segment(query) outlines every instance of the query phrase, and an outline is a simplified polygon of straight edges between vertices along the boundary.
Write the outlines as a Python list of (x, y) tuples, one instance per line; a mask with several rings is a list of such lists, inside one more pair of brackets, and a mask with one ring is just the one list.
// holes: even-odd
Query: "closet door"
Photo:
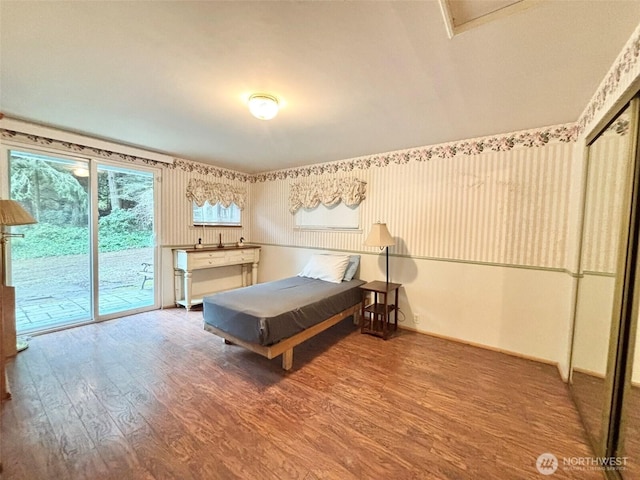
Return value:
[(570, 385), (570, 390), (597, 456), (605, 457), (615, 449), (611, 443), (618, 425), (616, 418), (620, 396), (620, 376), (624, 371), (619, 342), (628, 335), (627, 320), (632, 309), (633, 271), (636, 228), (632, 208), (636, 192), (635, 157), (637, 138), (638, 100), (634, 100), (589, 144), (588, 153), (579, 275), (575, 312)]
[(627, 284), (623, 294), (623, 301), (627, 308), (623, 313), (617, 345), (615, 345), (617, 362), (609, 430), (608, 455), (616, 458), (621, 468), (616, 469), (612, 478), (635, 479), (640, 478), (640, 341), (638, 337), (638, 324), (640, 308), (640, 163), (640, 151), (636, 148), (634, 192), (632, 196), (630, 238), (627, 254), (628, 261), (626, 270)]
[[(628, 370), (625, 380), (625, 384), (621, 408), (620, 427), (615, 444), (615, 456), (623, 459), (624, 465), (621, 475), (623, 479), (635, 479), (640, 478), (640, 339), (638, 339), (638, 314), (636, 309), (634, 313), (634, 320), (630, 329), (630, 337), (632, 341), (629, 347)], [(635, 294), (635, 300), (637, 303), (639, 295)]]

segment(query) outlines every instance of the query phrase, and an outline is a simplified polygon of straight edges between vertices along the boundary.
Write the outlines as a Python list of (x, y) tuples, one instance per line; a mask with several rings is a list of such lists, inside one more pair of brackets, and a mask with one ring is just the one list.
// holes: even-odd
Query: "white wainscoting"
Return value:
[[(451, 338), (557, 364), (564, 378), (568, 374), (567, 351), (570, 340), (570, 319), (572, 291), (574, 278), (563, 272), (391, 256), (390, 261), (391, 281), (403, 284), (400, 297), (400, 325), (417, 331)], [(323, 250), (263, 245), (259, 282), (274, 280), (298, 274), (311, 255)], [(384, 279), (385, 263), (384, 254), (365, 254), (361, 256), (360, 278), (367, 281)], [(372, 342), (380, 340), (372, 338)]]

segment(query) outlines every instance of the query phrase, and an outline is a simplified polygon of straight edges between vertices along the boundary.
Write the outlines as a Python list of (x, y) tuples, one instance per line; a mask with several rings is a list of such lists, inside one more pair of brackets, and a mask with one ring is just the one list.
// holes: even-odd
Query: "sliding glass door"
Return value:
[(153, 173), (105, 165), (99, 165), (97, 169), (98, 237), (99, 315), (107, 315), (154, 305), (154, 299), (154, 178)]
[(92, 318), (92, 304), (89, 207), (90, 201), (88, 176), (83, 173), (88, 171), (89, 162), (21, 151), (10, 150), (9, 155), (10, 195), (27, 209), (38, 223), (20, 227), (13, 227), (13, 232), (24, 233), (24, 238), (13, 238), (10, 243), (11, 255), (10, 270), (12, 283), (16, 288), (16, 328), (19, 333), (30, 333), (88, 321)]
[(156, 307), (155, 271), (155, 171), (134, 166), (126, 168), (100, 161), (45, 154), (23, 149), (10, 149), (8, 153), (9, 189), (11, 198), (20, 202), (37, 220), (38, 224), (12, 228), (15, 233), (24, 233), (26, 237), (12, 239), (10, 247), (10, 279), (16, 290), (16, 304), (17, 330), (19, 334), (34, 333), (121, 315)]

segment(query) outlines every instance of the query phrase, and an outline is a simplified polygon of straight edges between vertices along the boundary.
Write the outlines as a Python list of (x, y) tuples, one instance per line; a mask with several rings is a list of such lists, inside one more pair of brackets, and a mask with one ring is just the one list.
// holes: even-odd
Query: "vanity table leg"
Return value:
[(258, 272), (258, 265), (257, 263), (253, 263), (252, 266), (252, 284), (257, 284)]
[(192, 284), (192, 272), (188, 271), (184, 271), (184, 293), (185, 307), (188, 312), (191, 306)]
[(247, 266), (246, 264), (242, 264), (241, 267), (242, 283), (242, 287), (248, 286), (247, 285)]
[(174, 271), (174, 297), (176, 304), (176, 308), (179, 304), (177, 302), (184, 298), (183, 286), (184, 284), (183, 271), (179, 269), (175, 268)]

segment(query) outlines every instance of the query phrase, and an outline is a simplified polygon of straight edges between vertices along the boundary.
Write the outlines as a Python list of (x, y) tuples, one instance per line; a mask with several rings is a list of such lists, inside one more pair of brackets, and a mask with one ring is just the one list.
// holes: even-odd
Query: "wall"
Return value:
[[(405, 325), (420, 331), (443, 335), (557, 363), (562, 377), (568, 378), (575, 307), (588, 306), (587, 300), (610, 288), (611, 279), (598, 273), (607, 270), (602, 253), (610, 250), (616, 239), (596, 234), (604, 230), (598, 220), (586, 247), (595, 251), (585, 277), (583, 295), (578, 299), (578, 282), (581, 254), (583, 198), (586, 175), (586, 137), (599, 127), (637, 91), (640, 80), (640, 25), (630, 38), (580, 116), (573, 135), (540, 130), (379, 155), (257, 176), (251, 190), (255, 198), (251, 240), (265, 244), (261, 280), (269, 280), (296, 273), (312, 250), (308, 247), (363, 252), (362, 279), (383, 278), (383, 261), (362, 245), (369, 224), (379, 219), (387, 222), (398, 243), (392, 248), (391, 278), (404, 284), (401, 301)], [(369, 197), (362, 205), (363, 233), (296, 232), (286, 206), (290, 182), (335, 175), (353, 175), (369, 182)], [(587, 342), (603, 342), (603, 328), (594, 330)], [(585, 357), (593, 369), (600, 370), (602, 359)]]
[[(569, 275), (558, 272), (404, 257), (391, 257), (390, 264), (393, 280), (402, 284), (399, 303), (401, 308), (399, 322), (402, 327), (435, 334), (547, 361), (555, 362), (566, 339), (557, 334), (557, 325), (567, 321), (570, 309), (569, 301), (571, 284)], [(326, 250), (290, 247), (264, 246), (259, 281), (268, 281), (297, 274), (311, 254)], [(362, 252), (359, 278), (370, 280), (384, 278), (384, 255)]]
[[(398, 241), (391, 251), (391, 280), (402, 282), (403, 325), (416, 330), (443, 335), (554, 362), (558, 360), (558, 336), (553, 335), (554, 327), (563, 322), (569, 307), (565, 266), (569, 186), (572, 178), (572, 144), (575, 134), (569, 125), (385, 154), (254, 177), (249, 189), (249, 206), (243, 215), (252, 220), (239, 229), (195, 229), (189, 226), (189, 204), (183, 196), (189, 179), (197, 178), (247, 185), (248, 176), (178, 159), (171, 164), (145, 161), (144, 157), (126, 157), (122, 162), (155, 166), (161, 173), (160, 235), (162, 284), (161, 305), (173, 305), (174, 286), (171, 247), (192, 245), (203, 235), (205, 243), (216, 244), (220, 232), (225, 243), (235, 242), (241, 236), (264, 245), (260, 270), (260, 282), (297, 273), (288, 265), (302, 265), (310, 252), (296, 247), (310, 247), (363, 252), (362, 278), (384, 278), (384, 259), (362, 244), (370, 224), (384, 219)], [(291, 182), (354, 175), (368, 182), (368, 198), (361, 206), (362, 231), (354, 233), (296, 231), (286, 205)], [(106, 143), (99, 150), (83, 148), (90, 140), (59, 131), (30, 125), (23, 128), (31, 136), (2, 134), (5, 141), (22, 142), (41, 148), (97, 158), (112, 156), (122, 146)], [(240, 284), (238, 269), (228, 269), (203, 280), (205, 289), (229, 288)]]
[[(450, 158), (431, 157), (428, 161), (413, 160), (379, 166), (370, 164), (360, 169), (361, 162), (354, 160), (349, 171), (330, 172), (329, 163), (324, 167), (327, 171), (301, 179), (290, 174), (286, 178), (256, 182), (252, 185), (253, 207), (252, 241), (278, 245), (305, 246), (362, 251), (362, 234), (294, 230), (293, 216), (288, 212), (288, 197), (291, 184), (326, 178), (350, 176), (367, 181), (367, 198), (362, 205), (361, 225), (366, 229), (375, 221), (384, 220), (400, 242), (391, 250), (393, 254), (466, 261), (561, 269), (565, 268), (569, 188), (571, 177), (573, 142), (552, 141), (543, 146), (517, 147), (502, 151), (487, 151), (473, 155), (458, 154)], [(518, 134), (504, 136), (509, 139)]]
[[(297, 273), (314, 248), (363, 253), (360, 277), (367, 280), (384, 278), (384, 257), (362, 245), (371, 224), (379, 220), (386, 222), (397, 243), (390, 250), (390, 280), (403, 284), (401, 302), (403, 325), (418, 331), (446, 336), (552, 362), (560, 362), (566, 353), (572, 282), (566, 271), (570, 189), (573, 163), (573, 131), (570, 125), (390, 153), (257, 176), (252, 186), (253, 212), (251, 241), (264, 245), (260, 281), (270, 280)], [(291, 184), (341, 176), (356, 177), (367, 182), (367, 198), (361, 205), (361, 232), (300, 231), (295, 229), (293, 217), (288, 210), (288, 195)]]
[[(251, 191), (246, 175), (193, 162), (177, 161), (172, 168), (163, 169), (161, 218), (162, 228), (160, 238), (162, 264), (161, 305), (165, 307), (175, 306), (173, 257), (172, 248), (179, 247), (194, 246), (201, 237), (204, 245), (218, 245), (221, 234), (223, 244), (232, 244), (238, 242), (240, 237), (251, 238), (251, 220), (252, 210)], [(213, 182), (229, 183), (235, 186), (245, 186), (248, 196), (246, 206), (242, 213), (242, 227), (227, 227), (223, 228), (209, 227), (204, 228), (191, 226), (191, 203), (185, 197), (187, 186), (190, 179), (201, 179)], [(200, 293), (229, 289), (243, 285), (239, 267), (227, 267), (213, 270), (194, 272), (193, 282), (194, 288), (194, 297), (198, 297)]]
[[(391, 278), (404, 284), (402, 301), (405, 325), (416, 330), (448, 336), (557, 363), (562, 377), (568, 379), (573, 331), (574, 308), (578, 303), (578, 282), (581, 252), (583, 199), (586, 167), (586, 138), (627, 101), (640, 85), (640, 25), (629, 39), (577, 121), (575, 131), (567, 137), (560, 131), (539, 130), (391, 153), (255, 176), (252, 187), (254, 210), (251, 239), (264, 244), (262, 280), (269, 280), (296, 273), (312, 250), (307, 247), (363, 252), (362, 279), (383, 278), (383, 263), (362, 245), (369, 224), (377, 220), (386, 221), (398, 242), (392, 250)], [(294, 230), (291, 217), (285, 208), (290, 182), (335, 175), (353, 175), (369, 182), (369, 198), (362, 204), (362, 233), (304, 232)], [(602, 235), (585, 247), (593, 250), (591, 269), (595, 272), (607, 262), (596, 254), (609, 249)], [(610, 283), (610, 279), (587, 273), (584, 294), (601, 294), (602, 282)], [(589, 341), (601, 342), (605, 335), (595, 333)], [(601, 361), (592, 358), (593, 368), (600, 371)]]

